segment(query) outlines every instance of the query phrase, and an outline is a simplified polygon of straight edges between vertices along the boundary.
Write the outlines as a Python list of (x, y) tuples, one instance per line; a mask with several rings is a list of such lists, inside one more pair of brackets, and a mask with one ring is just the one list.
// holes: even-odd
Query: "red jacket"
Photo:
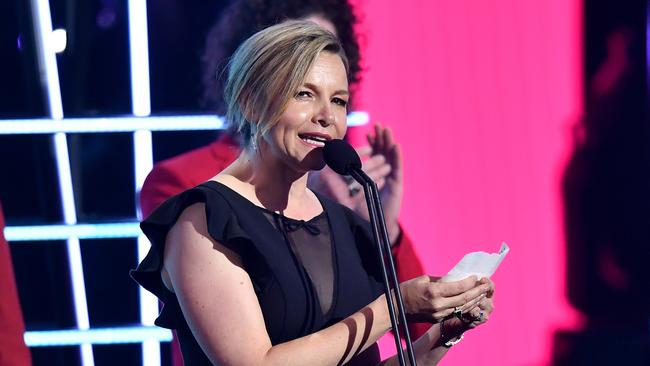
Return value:
[(0, 206), (0, 365), (4, 365), (27, 366), (31, 365), (31, 355), (24, 341), (24, 333), (25, 329), (17, 291), (9, 247), (4, 235), (4, 218)]
[[(227, 134), (223, 134), (222, 137), (209, 145), (196, 149), (156, 164), (145, 180), (139, 197), (142, 213), (145, 218), (167, 199), (204, 182), (221, 172), (237, 158), (240, 152), (238, 144)], [(419, 276), (424, 273), (421, 262), (415, 253), (411, 240), (403, 230), (399, 243), (393, 247), (393, 253), (400, 282)], [(430, 326), (426, 324), (412, 324), (410, 328), (413, 340), (423, 334)], [(182, 365), (180, 350), (176, 341), (172, 344), (174, 366)]]

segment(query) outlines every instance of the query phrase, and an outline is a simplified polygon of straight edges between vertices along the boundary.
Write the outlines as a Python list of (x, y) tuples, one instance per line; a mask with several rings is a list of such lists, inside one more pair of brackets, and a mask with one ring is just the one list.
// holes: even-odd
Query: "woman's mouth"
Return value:
[(303, 133), (298, 135), (301, 141), (306, 144), (313, 147), (319, 147), (321, 148), (325, 146), (325, 142), (332, 139), (330, 136), (322, 134), (308, 133)]

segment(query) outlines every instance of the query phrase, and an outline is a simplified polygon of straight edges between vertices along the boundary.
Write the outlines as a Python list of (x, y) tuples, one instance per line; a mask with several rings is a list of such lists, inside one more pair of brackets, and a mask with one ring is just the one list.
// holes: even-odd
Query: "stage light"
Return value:
[[(156, 131), (181, 131), (204, 130), (224, 130), (226, 126), (223, 117), (212, 115), (178, 115), (172, 116), (126, 117), (119, 116), (111, 117), (81, 118), (65, 118), (61, 120), (53, 121), (49, 119), (5, 119), (0, 124), (0, 135), (17, 134), (49, 134), (61, 132), (66, 133), (100, 133), (133, 132), (141, 130)], [(369, 122), (368, 112), (358, 111), (349, 113), (347, 119), (349, 127), (362, 126)]]
[(151, 113), (150, 98), (149, 64), (148, 53), (148, 38), (146, 4), (146, 0), (129, 0), (128, 5), (129, 33), (130, 55), (131, 81), (132, 104), (133, 114), (136, 116), (147, 116)]
[(100, 133), (133, 132), (140, 130), (159, 131), (180, 131), (203, 130), (220, 130), (224, 128), (224, 123), (222, 118), (210, 115), (192, 115), (188, 116), (135, 117), (108, 117), (86, 118), (67, 118), (56, 121), (49, 119), (23, 119), (3, 120), (0, 124), (0, 135), (7, 134), (47, 134), (60, 132), (69, 133)]
[(49, 45), (54, 53), (59, 53), (63, 52), (66, 48), (67, 44), (67, 35), (66, 30), (62, 29), (56, 29), (50, 34)]
[[(132, 114), (139, 117), (149, 116), (151, 112), (150, 91), (148, 46), (147, 9), (145, 0), (128, 0), (130, 61), (132, 104)], [(134, 150), (134, 163), (135, 175), (134, 190), (136, 197), (136, 203), (135, 212), (138, 219), (143, 219), (137, 196), (146, 177), (153, 167), (153, 157), (152, 134), (149, 129), (141, 129), (134, 132), (133, 136)], [(152, 325), (158, 311), (158, 299), (153, 295), (139, 286), (141, 324)], [(142, 358), (143, 366), (151, 366), (160, 365), (160, 344), (153, 339), (142, 343)], [(138, 260), (142, 261), (151, 246), (143, 235), (138, 237)]]
[(47, 241), (66, 240), (70, 237), (75, 237), (79, 239), (104, 239), (127, 238), (136, 238), (142, 234), (138, 221), (132, 221), (130, 222), (104, 223), (93, 224), (53, 225), (10, 226), (5, 227), (4, 231), (4, 235), (7, 241), (11, 242), (26, 241)]
[[(42, 83), (46, 96), (47, 109), (52, 120), (61, 120), (63, 116), (63, 110), (56, 57), (51, 43), (52, 33), (52, 24), (49, 0), (32, 0), (31, 5), (35, 33), (37, 56)], [(60, 132), (53, 135), (55, 150), (60, 194), (63, 205), (63, 213), (65, 224), (76, 224), (76, 211), (73, 192), (66, 135)], [(74, 312), (78, 328), (82, 330), (89, 328), (89, 323), (84, 281), (79, 242), (78, 238), (70, 237), (67, 241), (67, 250), (73, 293)], [(94, 366), (94, 359), (91, 344), (81, 344), (81, 351), (82, 366)]]
[(27, 346), (32, 347), (69, 346), (88, 344), (114, 344), (137, 343), (150, 341), (163, 342), (168, 342), (172, 340), (172, 334), (170, 330), (152, 326), (137, 326), (133, 327), (123, 327), (103, 328), (83, 330), (61, 330), (39, 331), (29, 331), (25, 333), (24, 339)]
[(63, 108), (59, 84), (59, 79), (56, 58), (54, 53), (50, 52), (52, 48), (48, 46), (50, 37), (52, 33), (52, 26), (50, 9), (48, 0), (32, 0), (31, 4), (35, 38), (38, 64), (42, 79), (46, 82), (43, 86), (46, 93), (46, 103), (51, 119), (63, 119)]

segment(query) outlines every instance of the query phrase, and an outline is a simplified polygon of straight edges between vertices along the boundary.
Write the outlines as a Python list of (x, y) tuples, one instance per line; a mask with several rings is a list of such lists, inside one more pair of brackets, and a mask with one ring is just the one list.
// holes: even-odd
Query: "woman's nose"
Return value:
[(317, 112), (314, 117), (316, 123), (319, 123), (322, 127), (327, 127), (335, 123), (335, 117), (333, 111), (329, 102), (323, 102), (319, 104)]

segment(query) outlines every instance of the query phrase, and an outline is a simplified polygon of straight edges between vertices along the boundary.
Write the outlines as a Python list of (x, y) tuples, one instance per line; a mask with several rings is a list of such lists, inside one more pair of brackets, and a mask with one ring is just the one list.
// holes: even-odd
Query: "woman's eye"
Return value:
[(300, 91), (296, 93), (296, 97), (299, 98), (304, 98), (311, 97), (311, 92), (307, 91)]
[(339, 98), (334, 98), (333, 101), (336, 104), (341, 106), (346, 107), (348, 103), (346, 100)]

